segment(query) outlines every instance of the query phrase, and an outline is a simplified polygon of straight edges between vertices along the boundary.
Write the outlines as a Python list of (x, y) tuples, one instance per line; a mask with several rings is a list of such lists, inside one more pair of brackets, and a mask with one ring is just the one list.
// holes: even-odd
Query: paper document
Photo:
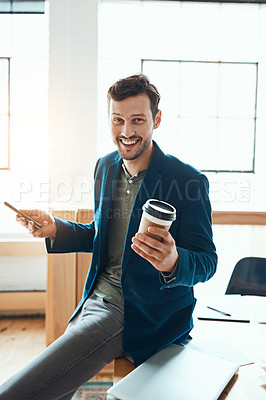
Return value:
[(247, 300), (249, 307), (250, 305), (251, 310), (255, 317), (258, 323), (266, 323), (266, 297), (262, 296), (245, 296), (246, 302)]
[(205, 337), (203, 338), (194, 338), (185, 346), (187, 346), (197, 351), (203, 352), (207, 354), (227, 360), (236, 363), (239, 367), (245, 365), (253, 363), (255, 361), (248, 356), (237, 349), (229, 343), (214, 337)]
[(214, 320), (218, 320), (240, 322), (250, 322), (250, 312), (246, 304), (241, 295), (222, 295), (218, 296), (211, 295), (199, 298), (195, 310), (195, 314), (199, 319)]

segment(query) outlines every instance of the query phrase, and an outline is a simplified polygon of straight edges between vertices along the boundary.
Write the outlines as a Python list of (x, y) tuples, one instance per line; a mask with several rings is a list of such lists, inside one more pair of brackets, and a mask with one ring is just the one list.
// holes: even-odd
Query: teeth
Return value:
[(132, 145), (137, 143), (139, 141), (137, 140), (125, 140), (121, 139), (121, 142), (126, 145)]

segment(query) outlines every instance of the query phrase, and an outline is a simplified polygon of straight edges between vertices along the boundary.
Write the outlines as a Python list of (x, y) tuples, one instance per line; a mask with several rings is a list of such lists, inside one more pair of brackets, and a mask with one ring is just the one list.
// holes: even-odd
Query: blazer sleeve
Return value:
[[(55, 238), (51, 242), (50, 238), (46, 238), (46, 247), (48, 253), (60, 253), (83, 252), (93, 252), (93, 244), (95, 233), (95, 226), (94, 221), (89, 224), (82, 224), (55, 218), (56, 223), (57, 227), (57, 233)], [(95, 166), (94, 173), (94, 180), (99, 163), (100, 159), (98, 159)]]
[(217, 256), (215, 246), (213, 242), (212, 231), (212, 214), (208, 191), (209, 189), (209, 184), (205, 175), (199, 174), (197, 178), (192, 180), (187, 183), (183, 201), (182, 209), (180, 211), (178, 229), (176, 240), (177, 249), (179, 256), (176, 277), (168, 283), (161, 277), (162, 288), (181, 286), (187, 286), (191, 287), (200, 282), (206, 281), (212, 277), (216, 271), (217, 261)]
[(93, 243), (95, 232), (94, 221), (89, 224), (81, 224), (69, 221), (62, 220), (58, 218), (55, 218), (57, 226), (57, 234), (53, 242), (52, 247), (51, 245), (50, 238), (46, 239), (46, 247), (48, 253), (60, 253), (83, 252), (93, 252)]

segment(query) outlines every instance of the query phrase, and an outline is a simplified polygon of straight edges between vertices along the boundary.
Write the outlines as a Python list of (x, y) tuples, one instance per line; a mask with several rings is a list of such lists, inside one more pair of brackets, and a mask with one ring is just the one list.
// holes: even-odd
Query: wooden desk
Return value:
[(198, 320), (195, 313), (194, 320), (194, 327), (191, 333), (192, 338), (201, 338), (214, 337), (229, 343), (234, 347), (250, 357), (255, 361), (254, 364), (245, 365), (240, 367), (237, 379), (225, 389), (219, 400), (248, 400), (266, 400), (266, 384), (259, 376), (266, 376), (266, 324), (258, 324), (253, 317), (250, 323), (230, 322), (222, 321)]

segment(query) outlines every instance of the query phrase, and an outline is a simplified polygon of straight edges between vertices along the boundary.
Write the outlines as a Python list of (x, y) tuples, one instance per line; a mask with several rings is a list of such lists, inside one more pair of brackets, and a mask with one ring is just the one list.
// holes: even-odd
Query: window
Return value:
[(106, 94), (109, 86), (118, 79), (142, 71), (156, 84), (161, 95), (162, 124), (154, 133), (154, 138), (162, 149), (205, 172), (210, 182), (210, 193), (214, 209), (246, 210), (251, 209), (264, 210), (263, 189), (260, 183), (266, 168), (266, 161), (262, 150), (265, 145), (266, 97), (265, 85), (266, 79), (266, 4), (244, 4), (200, 2), (113, 0), (102, 0), (100, 11), (99, 57), (99, 111), (98, 115), (99, 139), (98, 156), (114, 150), (114, 146), (108, 133)]
[(10, 63), (10, 58), (0, 58), (0, 169), (9, 169), (9, 123), (10, 125), (9, 117), (10, 109), (9, 105), (10, 97), (10, 87), (9, 83)]
[(11, 14), (16, 13), (28, 13), (32, 14), (33, 13), (44, 13), (45, 11), (45, 0), (1, 0), (0, 3), (0, 13), (7, 13)]
[(0, 216), (1, 220), (0, 235), (17, 234), (25, 235), (25, 230), (16, 223), (13, 215), (2, 204), (6, 200), (18, 208), (47, 208), (48, 202), (48, 97), (48, 44), (49, 40), (48, 17), (47, 11), (45, 14), (20, 14), (0, 13), (0, 160), (0, 175), (1, 195)]
[[(161, 144), (166, 151), (173, 154), (182, 159), (190, 160), (191, 164), (199, 166), (202, 171), (216, 172), (220, 171), (225, 172), (235, 171), (254, 172), (254, 148), (256, 129), (257, 64), (253, 63), (177, 61), (142, 60), (142, 71), (158, 85), (162, 98), (160, 107), (164, 110), (164, 122), (161, 128)], [(237, 143), (241, 143), (241, 152), (236, 154)], [(193, 146), (197, 151), (190, 151)]]

